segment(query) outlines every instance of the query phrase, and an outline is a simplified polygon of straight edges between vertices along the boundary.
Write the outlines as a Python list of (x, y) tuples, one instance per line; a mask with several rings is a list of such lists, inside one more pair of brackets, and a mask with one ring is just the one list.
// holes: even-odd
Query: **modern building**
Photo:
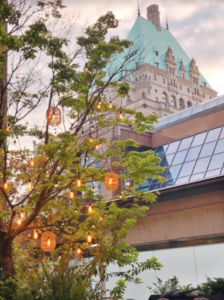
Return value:
[[(116, 105), (142, 112), (146, 115), (153, 114), (157, 114), (160, 118), (175, 112), (211, 99), (217, 96), (217, 92), (213, 90), (208, 82), (199, 70), (195, 59), (189, 57), (168, 29), (168, 23), (165, 29), (161, 26), (159, 9), (158, 5), (154, 4), (147, 7), (147, 19), (139, 15), (128, 35), (127, 39), (133, 42), (133, 47), (121, 54), (116, 56), (113, 64), (118, 64), (127, 58), (129, 62), (126, 68), (126, 72), (121, 72), (120, 77), (129, 83), (131, 87), (129, 95), (124, 99), (116, 98), (116, 93), (112, 88), (108, 90), (107, 97), (108, 101), (112, 101)], [(108, 67), (108, 74), (115, 69)]]

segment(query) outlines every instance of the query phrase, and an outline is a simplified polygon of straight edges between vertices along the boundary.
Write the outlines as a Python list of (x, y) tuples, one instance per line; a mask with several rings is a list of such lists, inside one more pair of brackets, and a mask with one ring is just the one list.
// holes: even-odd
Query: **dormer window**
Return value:
[(157, 51), (155, 51), (156, 56), (159, 56), (159, 52)]
[(182, 78), (185, 78), (185, 73), (182, 73)]
[(159, 63), (156, 62), (156, 67), (160, 68), (159, 67)]
[(206, 82), (203, 82), (204, 87), (206, 87)]

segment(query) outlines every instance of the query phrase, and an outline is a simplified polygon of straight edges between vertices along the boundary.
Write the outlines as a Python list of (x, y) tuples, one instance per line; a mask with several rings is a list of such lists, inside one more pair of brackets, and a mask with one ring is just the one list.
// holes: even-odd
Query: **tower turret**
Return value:
[(147, 7), (147, 16), (148, 20), (150, 20), (156, 27), (158, 31), (161, 31), (160, 16), (159, 8), (158, 5), (154, 4)]

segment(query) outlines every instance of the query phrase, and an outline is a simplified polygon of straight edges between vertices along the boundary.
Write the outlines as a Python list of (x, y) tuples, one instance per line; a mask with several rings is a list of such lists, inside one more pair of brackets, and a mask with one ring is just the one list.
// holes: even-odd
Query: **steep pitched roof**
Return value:
[[(157, 30), (156, 26), (149, 20), (142, 17), (138, 17), (131, 30), (128, 35), (127, 40), (133, 41), (134, 45), (141, 49), (142, 53), (139, 62), (139, 56), (136, 61), (132, 61), (129, 66), (131, 68), (135, 68), (134, 64), (138, 62), (140, 66), (141, 64), (147, 63), (156, 66), (156, 63), (159, 63), (159, 68), (166, 71), (165, 56), (169, 46), (172, 50), (177, 64), (176, 68), (177, 74), (180, 75), (179, 68), (182, 59), (186, 72), (186, 78), (190, 80), (189, 72), (189, 68), (191, 60), (184, 50), (170, 32), (170, 31), (162, 27), (161, 28), (161, 32)], [(200, 72), (200, 83), (202, 86), (205, 81), (207, 87), (212, 88)], [(131, 50), (127, 50), (124, 53), (125, 56)], [(156, 56), (156, 51), (158, 51), (158, 56)], [(116, 61), (118, 62), (118, 57), (116, 57)]]

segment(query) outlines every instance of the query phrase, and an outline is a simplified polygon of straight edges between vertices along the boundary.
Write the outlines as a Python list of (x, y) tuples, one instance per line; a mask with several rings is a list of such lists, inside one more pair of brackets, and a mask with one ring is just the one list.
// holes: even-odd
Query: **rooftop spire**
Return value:
[(166, 16), (166, 29), (169, 30), (168, 20), (167, 19), (167, 14)]
[(138, 8), (138, 17), (141, 16), (140, 11), (139, 5), (139, 1), (137, 0)]

